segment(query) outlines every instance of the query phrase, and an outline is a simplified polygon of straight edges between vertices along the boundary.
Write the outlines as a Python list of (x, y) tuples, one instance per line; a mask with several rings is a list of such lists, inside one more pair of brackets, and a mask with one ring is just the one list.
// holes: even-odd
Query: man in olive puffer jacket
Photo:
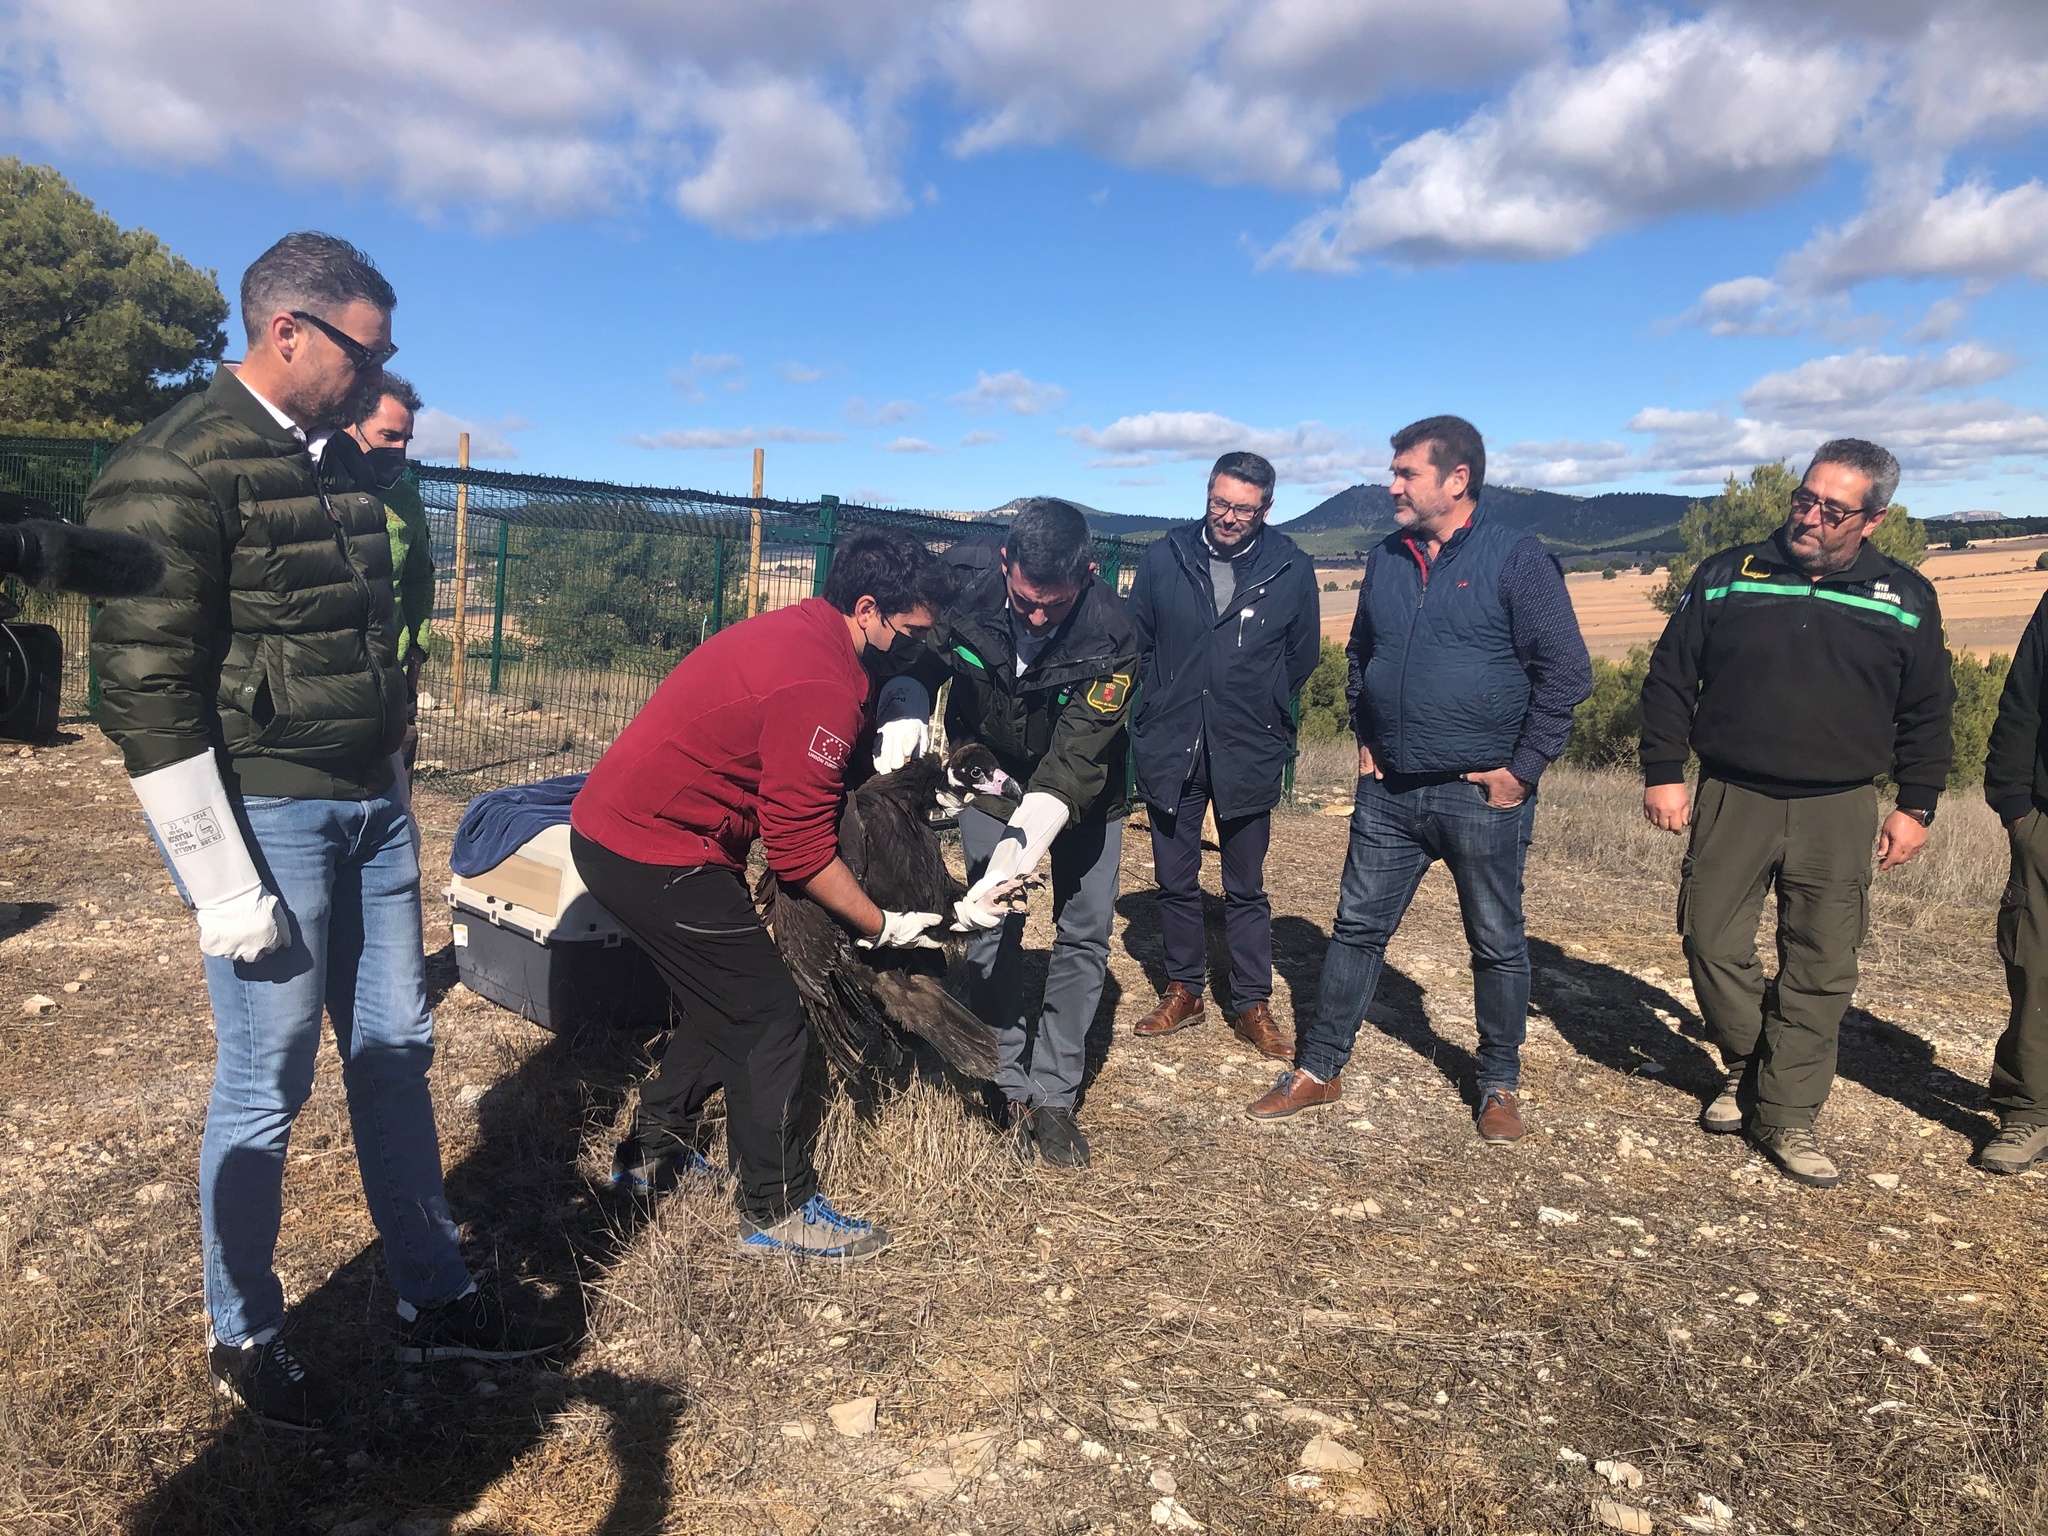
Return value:
[(216, 1072), (201, 1151), (200, 1198), (211, 1373), (218, 1388), (280, 1428), (315, 1429), (334, 1415), (334, 1398), (284, 1343), (284, 1296), (272, 1265), (289, 1131), (312, 1086), (323, 1011), (332, 1017), (365, 1188), (399, 1302), (401, 1360), (538, 1353), (563, 1335), (508, 1318), (494, 1289), (471, 1280), (446, 1203), (427, 1073), (434, 1052), (421, 945), (420, 876), (403, 776), (393, 769), (406, 718), (384, 510), (345, 425), (360, 389), (388, 357), (393, 290), (364, 255), (333, 236), (299, 232), (281, 239), (244, 274), (240, 302), (249, 337), (246, 361), (144, 428), (115, 455), (87, 498), (90, 524), (146, 536), (164, 552), (167, 576), (156, 594), (107, 602), (95, 620), (92, 651), (100, 682), (99, 724), (122, 750), (135, 792), (182, 892), (195, 909), (218, 1042)]

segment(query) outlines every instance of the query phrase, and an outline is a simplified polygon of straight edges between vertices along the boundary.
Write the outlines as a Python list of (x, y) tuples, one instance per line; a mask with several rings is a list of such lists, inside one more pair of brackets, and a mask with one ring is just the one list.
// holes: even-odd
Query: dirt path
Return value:
[[(646, 1223), (626, 1219), (593, 1191), (633, 1067), (630, 1041), (553, 1039), (453, 985), (446, 917), (430, 905), (427, 934), (442, 1047), (435, 1077), (452, 1197), (477, 1256), (588, 1301), (592, 1336), (557, 1369), (395, 1371), (383, 1329), (391, 1300), (361, 1202), (331, 1052), (294, 1143), (279, 1261), (311, 1355), (347, 1388), (351, 1424), (311, 1443), (273, 1439), (219, 1417), (203, 1386), (193, 1176), (211, 1062), (205, 998), (190, 932), (99, 736), (0, 763), (0, 900), (30, 904), (0, 948), (0, 1360), (0, 1529), (380, 1532), (1137, 1532), (1189, 1518), (1214, 1531), (1582, 1531), (1606, 1499), (1669, 1531), (2031, 1533), (2043, 1525), (2042, 1180), (1995, 1181), (1966, 1167), (2001, 1002), (1985, 912), (1929, 913), (1877, 932), (1823, 1135), (1848, 1176), (1832, 1194), (1800, 1190), (1692, 1124), (1711, 1072), (1669, 922), (1669, 875), (1607, 871), (1564, 850), (1615, 840), (1563, 794), (1543, 815), (1528, 888), (1538, 976), (1525, 1079), (1536, 1135), (1506, 1152), (1477, 1144), (1460, 1093), (1473, 1041), (1469, 977), (1448, 882), (1424, 883), (1334, 1111), (1268, 1127), (1240, 1115), (1273, 1074), (1215, 1022), (1142, 1048), (1127, 1033), (1159, 983), (1146, 838), (1130, 837), (1095, 1079), (1083, 1112), (1098, 1161), (1079, 1176), (1018, 1167), (943, 1090), (919, 1090), (864, 1125), (841, 1109), (826, 1128), (826, 1182), (837, 1199), (892, 1226), (898, 1246), (863, 1268), (793, 1272), (735, 1254), (730, 1210), (712, 1189), (679, 1190)], [(1313, 993), (1346, 827), (1313, 809), (1278, 820), (1271, 872), (1282, 1017)], [(879, 1399), (873, 1436), (840, 1437), (827, 1410), (864, 1394)], [(458, 804), (427, 799), (428, 859), (442, 865)], [(1318, 1436), (1336, 1465), (1305, 1474), (1299, 1459)], [(1590, 1465), (1604, 1458), (1640, 1471), (1615, 1488)], [(59, 1005), (35, 1019), (18, 1010), (33, 993)]]

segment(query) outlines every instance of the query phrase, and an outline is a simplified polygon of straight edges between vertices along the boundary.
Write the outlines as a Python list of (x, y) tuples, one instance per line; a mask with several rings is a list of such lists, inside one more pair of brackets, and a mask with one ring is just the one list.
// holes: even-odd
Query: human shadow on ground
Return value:
[(1718, 1054), (1705, 1044), (1705, 1029), (1697, 1013), (1660, 985), (1614, 966), (1574, 957), (1551, 941), (1532, 937), (1529, 941), (1532, 970), (1531, 1008), (1543, 1014), (1579, 1056), (1622, 1074), (1653, 1077), (1684, 1093), (1705, 1099), (1718, 1092), (1723, 1082)]
[[(666, 1460), (682, 1404), (669, 1385), (598, 1370), (569, 1374), (583, 1347), (580, 1339), (549, 1361), (398, 1366), (391, 1357), (394, 1297), (385, 1277), (381, 1242), (373, 1241), (346, 1259), (292, 1309), (292, 1339), (299, 1353), (342, 1393), (347, 1416), (323, 1435), (291, 1437), (225, 1411), (210, 1442), (127, 1515), (127, 1528), (138, 1533), (267, 1533), (323, 1530), (370, 1516), (381, 1527), (402, 1518), (472, 1516), (464, 1528), (487, 1533), (527, 1523), (472, 1515), (485, 1491), (542, 1441), (556, 1413), (582, 1404), (603, 1414), (619, 1478), (610, 1506), (592, 1529), (607, 1536), (653, 1531), (665, 1525), (673, 1500)], [(451, 1207), (465, 1224), (464, 1250), (472, 1268), (553, 1293), (552, 1312), (581, 1324), (583, 1283), (614, 1265), (630, 1231), (577, 1171), (586, 1126), (609, 1123), (644, 1059), (645, 1039), (630, 1032), (594, 1028), (553, 1038), (481, 1097), (477, 1142), (445, 1175)]]
[(1897, 1024), (1852, 1005), (1841, 1025), (1838, 1054), (1838, 1074), (1980, 1145), (1995, 1132), (1987, 1085), (1937, 1064), (1934, 1044)]

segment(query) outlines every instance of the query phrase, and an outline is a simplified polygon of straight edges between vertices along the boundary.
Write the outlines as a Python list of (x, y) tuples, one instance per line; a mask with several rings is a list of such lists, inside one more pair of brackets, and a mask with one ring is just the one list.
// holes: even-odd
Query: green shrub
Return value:
[(1602, 580), (1612, 580), (1617, 579), (1618, 573), (1617, 569), (1611, 565), (1602, 571)]
[(1325, 592), (1336, 592), (1340, 590), (1338, 583), (1334, 579), (1324, 582), (1322, 590)]
[(1571, 736), (1564, 755), (1568, 763), (1591, 767), (1635, 765), (1641, 728), (1640, 695), (1649, 664), (1650, 648), (1638, 646), (1622, 664), (1598, 657), (1593, 658), (1593, 691), (1575, 712)]
[(1319, 662), (1302, 690), (1300, 701), (1299, 740), (1305, 743), (1331, 741), (1347, 736), (1350, 729), (1345, 695), (1348, 679), (1348, 664), (1344, 648), (1327, 637), (1321, 640)]
[(2048, 570), (2048, 550), (2044, 550), (2037, 558), (2035, 565), (2036, 570)]
[(1996, 717), (1999, 697), (2011, 665), (2011, 657), (1996, 653), (1983, 663), (1967, 653), (1960, 652), (1953, 654), (1951, 667), (1956, 696), (1953, 725), (1954, 756), (1948, 783), (1953, 787), (1981, 784), (1991, 729)]

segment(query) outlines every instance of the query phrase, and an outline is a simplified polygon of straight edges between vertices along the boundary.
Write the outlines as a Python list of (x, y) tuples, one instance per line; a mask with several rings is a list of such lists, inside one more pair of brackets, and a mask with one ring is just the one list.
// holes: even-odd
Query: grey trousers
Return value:
[[(1071, 1109), (1083, 1076), (1086, 1038), (1103, 991), (1119, 876), (1123, 821), (1070, 826), (1055, 839), (1049, 852), (1056, 937), (1049, 960), (1042, 1008), (1034, 1031), (1020, 980), (1025, 915), (1011, 915), (999, 928), (977, 932), (968, 939), (966, 957), (974, 977), (973, 1006), (998, 1037), (998, 1084), (1009, 1099), (1047, 1107)], [(970, 882), (980, 876), (1004, 831), (1004, 823), (971, 807), (961, 810), (959, 822)]]

